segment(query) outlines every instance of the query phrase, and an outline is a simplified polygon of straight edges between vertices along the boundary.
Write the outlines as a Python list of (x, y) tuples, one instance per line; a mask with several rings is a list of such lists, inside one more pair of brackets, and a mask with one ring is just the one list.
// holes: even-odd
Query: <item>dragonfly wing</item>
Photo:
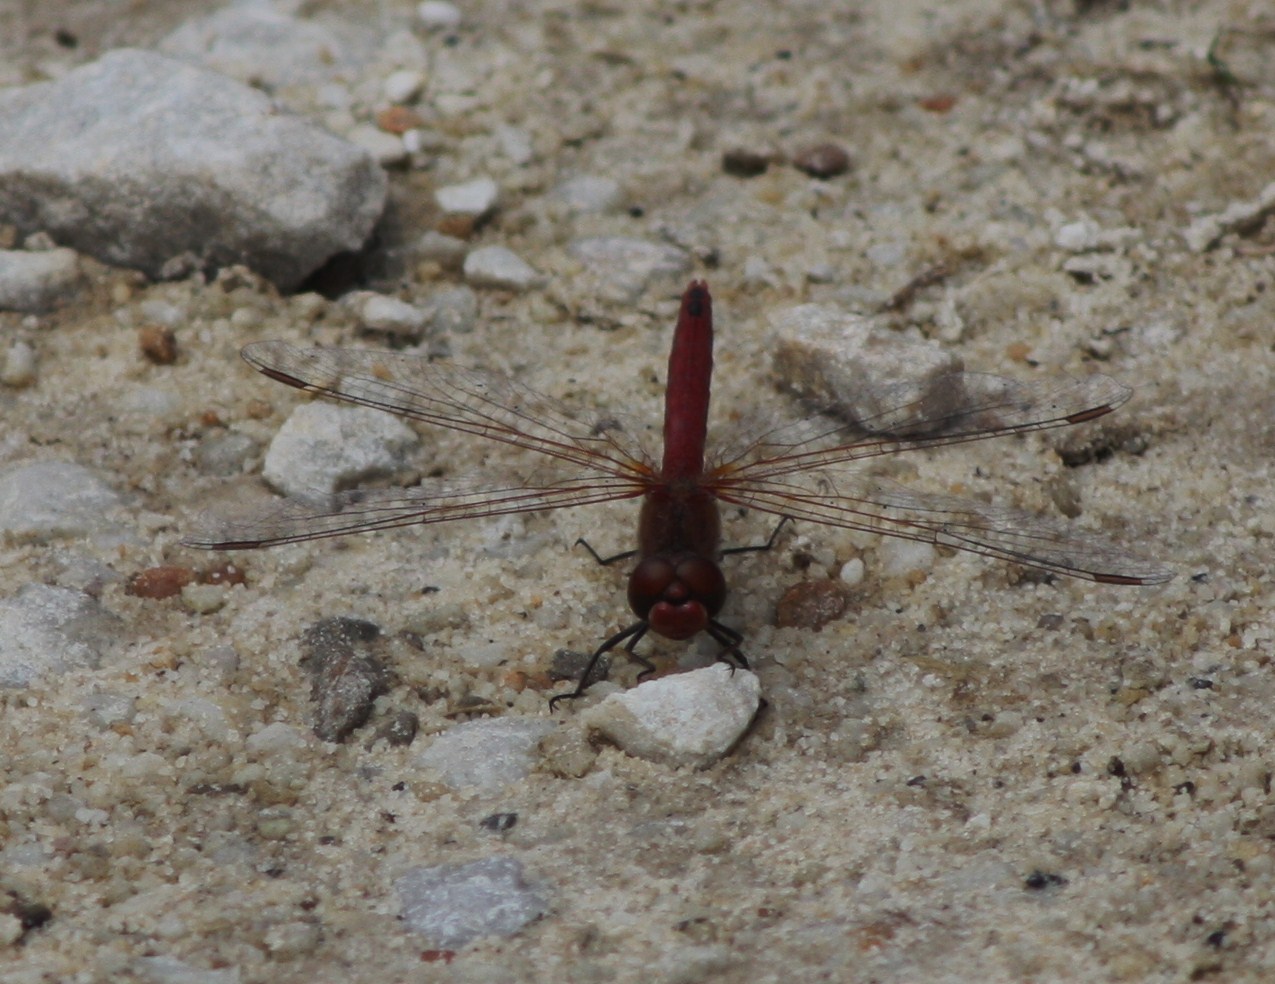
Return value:
[(907, 384), (889, 389), (870, 406), (834, 406), (794, 424), (757, 430), (714, 459), (714, 469), (749, 479), (781, 476), (855, 460), (923, 448), (939, 447), (1009, 434), (1045, 430), (1097, 419), (1125, 403), (1133, 391), (1113, 378), (1098, 374), (1081, 378), (1029, 383), (989, 374), (955, 372), (923, 385)]
[(272, 507), (243, 516), (203, 515), (194, 533), (182, 541), (185, 546), (207, 549), (251, 549), (390, 528), (567, 507), (639, 496), (646, 488), (639, 483), (613, 478), (593, 479), (534, 486), (502, 480), (473, 478), (465, 480), (429, 480), (412, 488), (383, 488), (340, 492), (307, 499), (293, 497), (281, 500)]
[(831, 478), (822, 473), (808, 473), (783, 479), (734, 482), (714, 486), (720, 500), (782, 516), (921, 541), (1006, 560), (1039, 569), (1100, 582), (1128, 584), (1154, 584), (1169, 580), (1173, 575), (1169, 568), (1141, 559), (1097, 535), (1074, 529), (1065, 523), (1016, 510), (950, 496), (921, 493), (874, 478), (856, 476)]
[(649, 470), (652, 459), (641, 446), (642, 435), (628, 432), (619, 416), (580, 413), (505, 376), (468, 369), (446, 363), (431, 363), (410, 354), (356, 349), (299, 347), (280, 340), (252, 343), (242, 350), (243, 358), (268, 377), (314, 393), (523, 448), (586, 468), (615, 475), (630, 475)]

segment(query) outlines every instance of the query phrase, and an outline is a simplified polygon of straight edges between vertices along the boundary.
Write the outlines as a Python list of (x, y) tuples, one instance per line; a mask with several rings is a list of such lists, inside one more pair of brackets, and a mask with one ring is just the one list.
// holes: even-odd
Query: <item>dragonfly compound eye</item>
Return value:
[(664, 637), (676, 640), (687, 639), (706, 628), (725, 600), (726, 585), (720, 570), (713, 561), (697, 556), (685, 556), (678, 558), (650, 557), (643, 559), (630, 577), (629, 598), (633, 611), (648, 622), (653, 630)]

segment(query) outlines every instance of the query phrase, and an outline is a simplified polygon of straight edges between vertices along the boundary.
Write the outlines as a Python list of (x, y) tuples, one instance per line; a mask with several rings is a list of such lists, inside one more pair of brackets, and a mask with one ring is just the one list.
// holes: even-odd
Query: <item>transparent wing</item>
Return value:
[(645, 485), (621, 478), (557, 483), (538, 487), (483, 477), (472, 477), (460, 480), (430, 480), (411, 488), (386, 488), (340, 492), (308, 500), (297, 498), (280, 499), (275, 506), (243, 516), (204, 515), (194, 533), (181, 541), (188, 546), (205, 549), (251, 549), (397, 527), (559, 508), (635, 497), (645, 492)]
[(955, 372), (921, 384), (909, 384), (884, 390), (868, 407), (836, 406), (794, 424), (758, 429), (713, 458), (712, 468), (718, 474), (743, 481), (759, 481), (872, 457), (1070, 425), (1104, 416), (1125, 402), (1133, 391), (1103, 374), (1037, 385), (988, 374)]
[(878, 456), (1070, 425), (1099, 418), (1126, 402), (1132, 390), (1102, 374), (1038, 385), (985, 374), (955, 372), (924, 384), (911, 384), (885, 391), (872, 408), (833, 408), (840, 420), (820, 414), (795, 424), (759, 430), (717, 459), (707, 481), (721, 500), (783, 516), (937, 544), (1080, 578), (1111, 583), (1154, 584), (1173, 577), (1169, 569), (1140, 559), (1111, 542), (1050, 519), (976, 501), (913, 491), (872, 477), (849, 475), (835, 466)]
[(795, 475), (781, 481), (771, 478), (723, 482), (714, 486), (720, 500), (781, 516), (930, 543), (1014, 562), (1030, 567), (1104, 583), (1153, 584), (1169, 580), (1174, 574), (1163, 566), (1140, 559), (1102, 537), (1074, 529), (1064, 523), (1012, 509), (950, 496), (922, 493), (866, 476), (837, 476), (835, 480), (819, 472)]
[(262, 341), (245, 346), (243, 358), (268, 377), (310, 392), (519, 447), (574, 464), (593, 473), (616, 475), (649, 475), (652, 459), (642, 444), (642, 434), (630, 431), (618, 416), (580, 413), (507, 377), (443, 363), (431, 363), (413, 355), (372, 350), (298, 347), (282, 341)]

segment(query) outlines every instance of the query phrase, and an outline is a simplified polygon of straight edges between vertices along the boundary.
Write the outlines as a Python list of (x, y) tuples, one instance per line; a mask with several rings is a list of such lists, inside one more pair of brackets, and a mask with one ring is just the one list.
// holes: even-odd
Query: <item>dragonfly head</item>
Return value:
[(705, 629), (724, 604), (726, 595), (726, 582), (718, 565), (710, 559), (696, 554), (687, 554), (673, 557), (651, 556), (643, 558), (630, 576), (628, 591), (629, 602), (634, 613), (647, 622), (656, 633), (673, 640), (685, 640)]

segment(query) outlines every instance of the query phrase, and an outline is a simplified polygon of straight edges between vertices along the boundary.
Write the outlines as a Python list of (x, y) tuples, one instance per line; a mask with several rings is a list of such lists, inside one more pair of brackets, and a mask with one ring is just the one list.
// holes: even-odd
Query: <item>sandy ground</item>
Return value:
[[(459, 794), (422, 775), (414, 756), (469, 708), (544, 717), (544, 692), (525, 686), (560, 648), (586, 649), (625, 618), (621, 571), (599, 568), (571, 546), (579, 535), (624, 550), (634, 510), (627, 504), (296, 546), (241, 558), (249, 578), (212, 614), (129, 596), (107, 577), (100, 601), (119, 618), (116, 651), (100, 665), (0, 695), (2, 887), (53, 915), (0, 952), (0, 977), (14, 982), (146, 979), (139, 957), (173, 956), (208, 981), (1269, 980), (1275, 974), (1271, 580), (1275, 238), (1259, 217), (1208, 249), (1192, 250), (1183, 235), (1198, 218), (1255, 198), (1275, 174), (1275, 33), (1244, 3), (720, 3), (471, 5), (453, 55), (473, 76), (473, 106), (453, 113), (435, 166), (395, 178), (399, 222), (419, 234), (431, 187), (489, 173), (500, 182), (505, 206), (478, 239), (511, 247), (550, 276), (548, 287), (519, 296), (483, 294), (479, 329), (448, 340), (455, 360), (507, 371), (559, 397), (654, 413), (676, 297), (685, 278), (657, 281), (634, 307), (599, 299), (563, 247), (575, 236), (693, 230), (720, 322), (716, 407), (724, 416), (760, 400), (797, 412), (769, 379), (767, 313), (808, 300), (869, 312), (940, 262), (948, 272), (892, 316), (896, 328), (938, 339), (974, 368), (1027, 378), (1100, 369), (1136, 386), (1136, 398), (1094, 433), (1098, 460), (1068, 469), (1045, 438), (1012, 439), (910, 458), (898, 478), (1048, 513), (1078, 500), (1081, 523), (1175, 566), (1178, 578), (1159, 589), (1044, 581), (976, 557), (942, 556), (918, 576), (883, 578), (879, 542), (804, 524), (773, 551), (732, 560), (729, 622), (744, 631), (769, 707), (734, 754), (704, 772), (670, 770), (602, 748), (579, 779), (538, 771), (498, 793)], [(229, 427), (266, 442), (298, 398), (248, 370), (233, 353), (255, 337), (361, 343), (341, 311), (277, 296), (260, 285), (149, 284), (127, 271), (98, 269), (83, 298), (52, 317), (0, 316), (0, 329), (37, 347), (36, 385), (2, 392), (4, 461), (68, 459), (96, 469), (128, 499), (131, 543), (68, 541), (5, 548), (0, 595), (100, 564), (124, 576), (158, 563), (207, 563), (176, 542), (203, 506), (263, 493), (255, 476), (213, 481), (191, 464), (214, 412)], [(308, 687), (297, 665), (300, 632), (322, 615), (357, 615), (390, 633), (398, 682), (382, 710), (413, 709), (423, 725), (413, 747), (309, 742), (280, 755), (255, 754), (246, 739), (275, 721), (309, 729)], [(449, 958), (399, 926), (393, 881), (408, 866), (513, 855), (549, 902), (549, 913), (514, 936), (476, 942)], [(207, 6), (71, 4), (7, 12), (0, 57), (34, 74), (45, 59), (86, 60), (106, 46), (149, 43)], [(866, 563), (850, 614), (820, 631), (773, 628), (775, 602), (791, 584), (834, 574), (853, 557)], [(749, 180), (723, 175), (720, 155), (736, 145), (785, 152), (828, 139), (850, 150), (852, 171), (823, 183), (781, 164)], [(565, 175), (612, 174), (641, 213), (549, 221), (535, 203)], [(176, 365), (154, 366), (137, 353), (140, 304), (157, 298), (185, 308)], [(351, 2), (306, 6), (388, 29), (411, 23), (411, 4)], [(420, 468), (473, 469), (489, 449), (429, 434)], [(491, 134), (503, 123), (531, 133), (535, 158), (521, 167), (503, 159)], [(97, 694), (136, 698), (132, 718), (103, 727), (85, 709)], [(399, 293), (420, 300), (455, 276), (423, 267)], [(765, 517), (729, 515), (731, 543), (765, 538)], [(493, 812), (517, 812), (515, 828), (495, 835), (478, 823)], [(57, 48), (50, 27), (73, 30), (81, 46)]]

